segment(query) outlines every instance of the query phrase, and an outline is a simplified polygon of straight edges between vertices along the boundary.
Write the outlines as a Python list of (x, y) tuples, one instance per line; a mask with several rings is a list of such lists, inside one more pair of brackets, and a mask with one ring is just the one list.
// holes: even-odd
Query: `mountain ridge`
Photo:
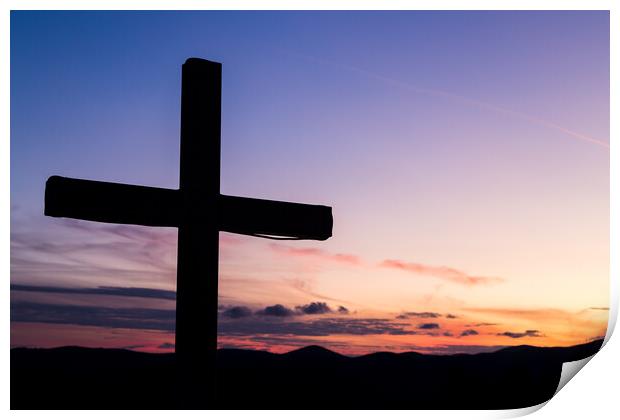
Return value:
[[(553, 396), (560, 377), (562, 363), (582, 359), (596, 353), (602, 345), (602, 339), (570, 347), (517, 346), (475, 354), (433, 355), (414, 352), (380, 352), (357, 356), (347, 356), (319, 346), (310, 346), (279, 354), (258, 350), (236, 349), (219, 349), (218, 357), (216, 408), (251, 409), (490, 409), (520, 408), (542, 403)], [(11, 409), (44, 408), (119, 409), (136, 408), (147, 409), (184, 408), (178, 397), (175, 369), (175, 353), (145, 353), (130, 349), (87, 348), (69, 346), (49, 349), (11, 348)]]

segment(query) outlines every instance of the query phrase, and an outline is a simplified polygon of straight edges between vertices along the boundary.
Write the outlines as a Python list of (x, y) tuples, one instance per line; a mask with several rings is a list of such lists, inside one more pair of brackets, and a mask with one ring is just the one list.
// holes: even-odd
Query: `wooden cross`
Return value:
[(215, 366), (217, 342), (218, 268), (219, 231), (266, 237), (324, 240), (331, 236), (333, 223), (331, 207), (220, 195), (221, 64), (191, 57), (182, 66), (180, 181), (178, 190), (75, 179), (53, 176), (47, 180), (45, 194), (45, 215), (110, 223), (178, 227), (177, 293), (176, 310), (176, 355), (184, 391), (190, 393), (183, 399), (195, 405), (205, 398), (203, 391), (215, 392)]

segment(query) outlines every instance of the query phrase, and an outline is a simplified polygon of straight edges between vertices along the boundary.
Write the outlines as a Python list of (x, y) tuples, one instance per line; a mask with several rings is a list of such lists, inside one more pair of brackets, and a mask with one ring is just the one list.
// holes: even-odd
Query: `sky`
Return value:
[(570, 346), (605, 336), (609, 298), (609, 13), (604, 11), (462, 12), (112, 12), (12, 11), (11, 20), (11, 346), (48, 347), (78, 345), (160, 352), (173, 351), (177, 229), (105, 224), (43, 216), (44, 181), (53, 175), (178, 189), (181, 65), (189, 56), (223, 62), (221, 188), (223, 194), (327, 205), (334, 209), (333, 237), (325, 241), (277, 241), (220, 233), (218, 346), (283, 352), (314, 343), (348, 355), (378, 351), (417, 351), (435, 354), (488, 351), (509, 345)]

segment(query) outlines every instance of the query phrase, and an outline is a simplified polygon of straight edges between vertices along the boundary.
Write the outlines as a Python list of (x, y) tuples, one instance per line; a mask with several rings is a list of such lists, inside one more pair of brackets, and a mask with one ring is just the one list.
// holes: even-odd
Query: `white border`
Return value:
[[(605, 341), (607, 343), (615, 325), (618, 309), (618, 257), (620, 250), (618, 243), (618, 224), (616, 215), (620, 214), (618, 199), (619, 172), (618, 127), (613, 117), (619, 112), (617, 75), (620, 70), (618, 63), (618, 2), (609, 0), (565, 0), (561, 1), (545, 0), (507, 0), (501, 1), (477, 0), (473, 1), (449, 0), (424, 1), (420, 0), (349, 1), (326, 0), (302, 1), (252, 1), (248, 0), (212, 1), (186, 0), (169, 1), (165, 0), (92, 0), (87, 2), (74, 0), (55, 1), (35, 0), (4, 0), (0, 5), (2, 12), (0, 19), (0, 91), (1, 98), (0, 128), (4, 134), (0, 152), (0, 180), (2, 199), (0, 209), (0, 228), (5, 239), (1, 244), (0, 261), (4, 274), (5, 286), (0, 293), (5, 304), (3, 313), (5, 330), (0, 348), (4, 363), (1, 397), (5, 407), (9, 409), (9, 350), (10, 346), (9, 329), (9, 289), (10, 267), (8, 234), (10, 227), (9, 211), (10, 141), (9, 113), (10, 105), (9, 53), (10, 43), (10, 10), (50, 10), (57, 9), (72, 10), (239, 10), (350, 10), (354, 9), (377, 10), (611, 10), (611, 143), (610, 276), (612, 280), (610, 294), (610, 323)], [(617, 339), (613, 339), (593, 360), (580, 379), (571, 382), (545, 408), (534, 415), (544, 418), (574, 417), (595, 414), (605, 414), (617, 412), (617, 405), (613, 391), (620, 375)], [(522, 415), (533, 409), (502, 411), (393, 411), (380, 413), (394, 419), (409, 419), (412, 415), (427, 418), (499, 418)], [(345, 415), (370, 418), (380, 414), (366, 411), (346, 413), (332, 412), (269, 411), (251, 413), (254, 418), (272, 420), (281, 418), (289, 420), (291, 416), (311, 419), (318, 416), (335, 417)], [(52, 418), (83, 418), (83, 411), (44, 413)], [(226, 411), (213, 414), (221, 420), (245, 416), (247, 412)], [(168, 414), (162, 412), (136, 413), (128, 412), (115, 414), (125, 416), (146, 415), (161, 419)], [(88, 412), (89, 417), (107, 419), (111, 413), (105, 412)], [(206, 413), (199, 412), (183, 412), (186, 417), (202, 418)], [(36, 415), (31, 412), (10, 412), (15, 417), (30, 417)]]

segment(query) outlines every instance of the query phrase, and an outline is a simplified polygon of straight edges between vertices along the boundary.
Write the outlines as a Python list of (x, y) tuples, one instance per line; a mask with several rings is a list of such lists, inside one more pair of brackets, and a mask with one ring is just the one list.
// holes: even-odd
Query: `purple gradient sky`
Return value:
[[(222, 192), (228, 194), (333, 205), (334, 237), (323, 244), (292, 244), (292, 248), (317, 247), (326, 256), (343, 253), (358, 258), (358, 264), (274, 248), (264, 241), (226, 236), (220, 252), (222, 303), (262, 306), (281, 302), (292, 307), (320, 297), (334, 305), (343, 303), (360, 314), (393, 314), (408, 310), (464, 311), (470, 307), (554, 309), (574, 313), (607, 304), (609, 245), (609, 138), (609, 14), (605, 12), (11, 12), (11, 179), (12, 283), (76, 287), (117, 286), (174, 289), (175, 233), (171, 230), (114, 232), (88, 224), (68, 224), (42, 216), (44, 182), (52, 174), (91, 179), (176, 188), (178, 183), (180, 66), (188, 56), (223, 62)], [(380, 268), (385, 259), (456, 269), (471, 275), (502, 278), (501, 284), (467, 287), (418, 272)], [(585, 334), (601, 333), (597, 323), (571, 336), (562, 325), (548, 325), (548, 343), (570, 343)], [(472, 337), (470, 344), (503, 344), (496, 338)], [(515, 329), (546, 329), (511, 319)], [(29, 293), (13, 294), (13, 301), (27, 299)], [(435, 345), (414, 340), (410, 345)], [(58, 302), (57, 295), (42, 300)], [(363, 345), (350, 338), (351, 347)]]

